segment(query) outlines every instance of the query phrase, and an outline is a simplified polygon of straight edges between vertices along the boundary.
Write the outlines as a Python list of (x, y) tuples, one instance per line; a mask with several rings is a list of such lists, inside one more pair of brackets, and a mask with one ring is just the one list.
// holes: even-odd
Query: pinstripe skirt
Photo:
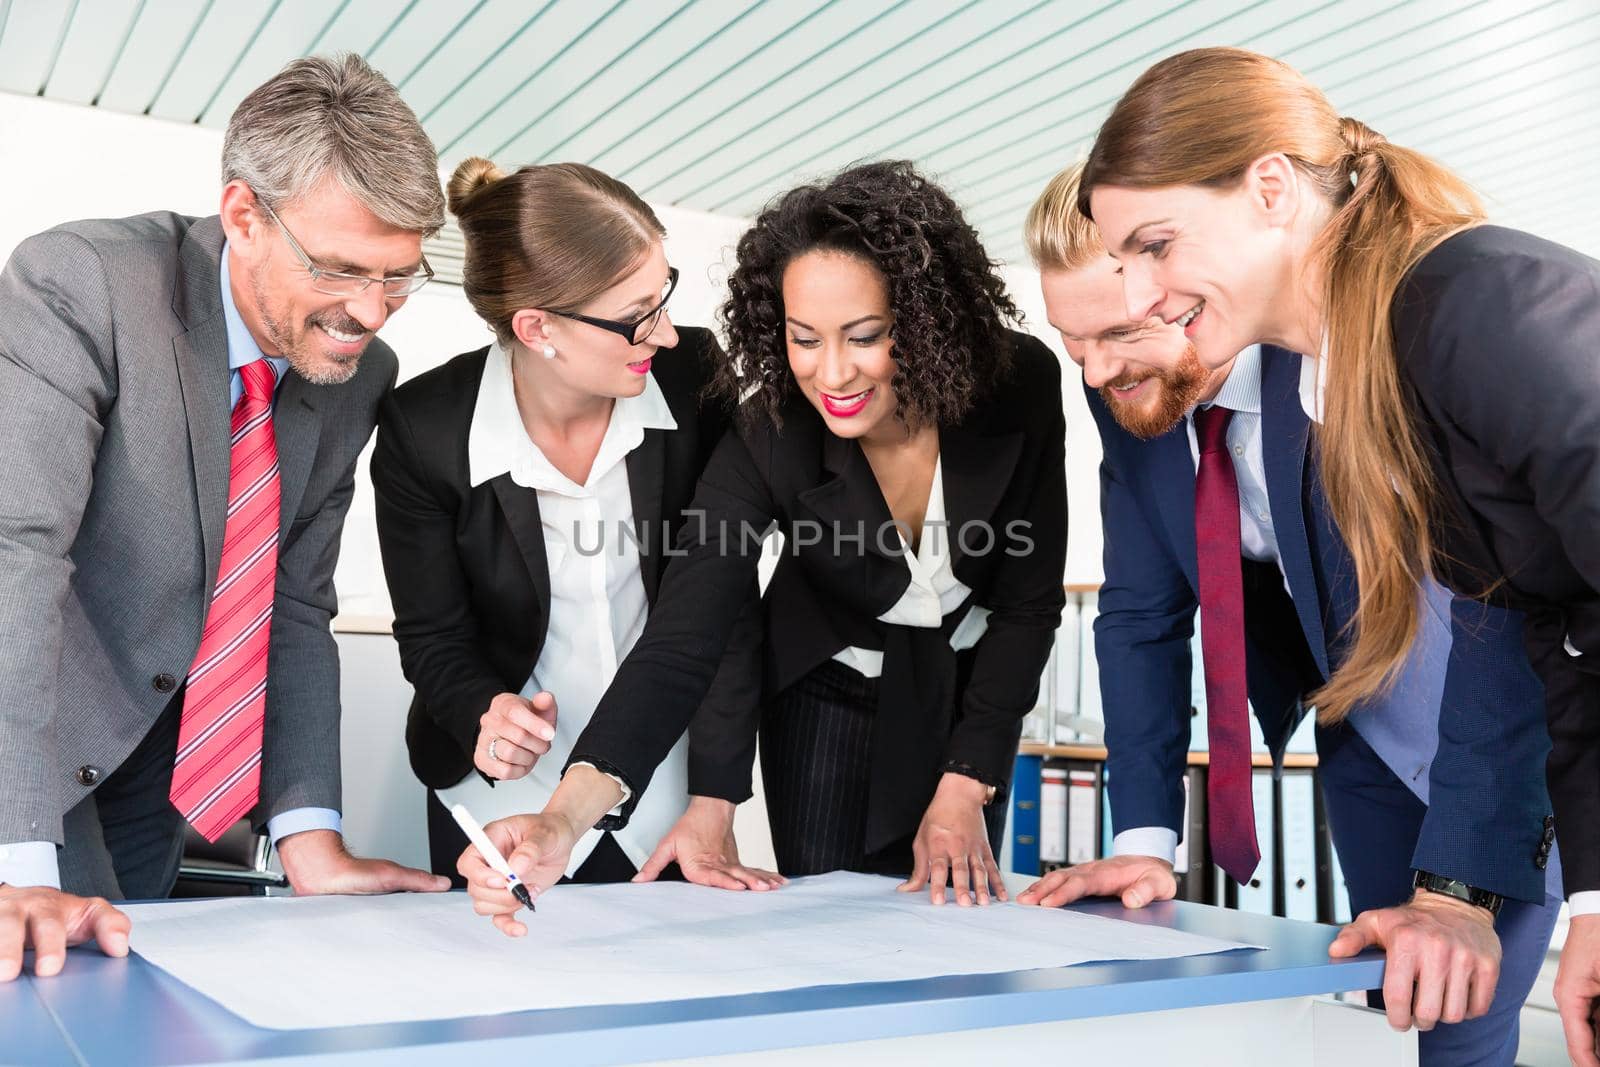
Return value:
[[(913, 867), (911, 834), (869, 854), (865, 845), (872, 758), (872, 729), (877, 710), (879, 681), (830, 659), (772, 698), (764, 709), (760, 737), (760, 754), (767, 809), (777, 863), (782, 874), (797, 876), (843, 870), (908, 877)], [(984, 809), (990, 844), (997, 856), (1005, 815), (998, 804)], [(922, 807), (932, 800), (932, 782)]]

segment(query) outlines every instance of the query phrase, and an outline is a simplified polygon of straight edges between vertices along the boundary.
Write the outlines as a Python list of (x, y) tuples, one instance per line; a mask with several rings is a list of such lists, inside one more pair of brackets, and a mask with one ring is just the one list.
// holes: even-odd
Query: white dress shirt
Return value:
[[(642, 443), (646, 429), (673, 430), (677, 425), (655, 379), (647, 374), (645, 391), (637, 397), (619, 398), (586, 481), (580, 486), (558, 471), (527, 435), (513, 393), (510, 357), (497, 345), (488, 354), (468, 437), (469, 479), (474, 486), (507, 472), (517, 485), (536, 491), (550, 582), (549, 624), (537, 664), (521, 691), (525, 698), (543, 689), (553, 693), (557, 707), (556, 738), (525, 778), (488, 785), (474, 770), (459, 784), (437, 792), (444, 804), (463, 803), (481, 821), (541, 810), (552, 795), (577, 737), (589, 721), (618, 668), (645, 628), (648, 607), (641, 571), (625, 457)], [(612, 834), (634, 865), (641, 866), (687, 806), (687, 740), (681, 737), (657, 772), (626, 827)], [(588, 858), (603, 833), (591, 828), (575, 846), (566, 873), (571, 874)]]
[[(887, 624), (931, 628), (939, 628), (948, 613), (958, 608), (972, 592), (953, 573), (949, 553), (949, 536), (942, 479), (942, 454), (937, 460), (924, 517), (922, 536), (915, 551), (906, 543), (903, 530), (896, 530), (904, 551), (902, 555), (911, 573), (911, 581), (901, 598), (877, 619)], [(974, 604), (950, 636), (950, 644), (957, 652), (973, 647), (986, 631), (989, 610)], [(832, 658), (868, 678), (878, 678), (882, 675), (883, 652), (851, 646), (838, 653)]]

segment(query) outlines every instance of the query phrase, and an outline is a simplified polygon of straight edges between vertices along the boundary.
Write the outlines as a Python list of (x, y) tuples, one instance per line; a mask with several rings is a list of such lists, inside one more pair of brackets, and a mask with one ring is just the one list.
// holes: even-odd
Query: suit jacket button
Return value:
[(103, 773), (100, 768), (90, 765), (84, 765), (77, 770), (75, 776), (77, 781), (84, 786), (93, 786), (100, 781)]
[(152, 681), (152, 685), (155, 690), (162, 693), (172, 693), (177, 687), (177, 679), (172, 675), (164, 672), (155, 676)]

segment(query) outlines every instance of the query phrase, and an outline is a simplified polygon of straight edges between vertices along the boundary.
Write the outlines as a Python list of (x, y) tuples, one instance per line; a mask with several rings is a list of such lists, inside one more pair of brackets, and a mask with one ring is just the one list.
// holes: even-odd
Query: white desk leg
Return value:
[(1382, 1011), (1357, 1005), (1326, 1000), (1312, 1000), (1311, 1005), (1316, 1067), (1348, 1067), (1352, 1064), (1417, 1067), (1419, 1054), (1415, 1031), (1398, 1035), (1390, 1028)]

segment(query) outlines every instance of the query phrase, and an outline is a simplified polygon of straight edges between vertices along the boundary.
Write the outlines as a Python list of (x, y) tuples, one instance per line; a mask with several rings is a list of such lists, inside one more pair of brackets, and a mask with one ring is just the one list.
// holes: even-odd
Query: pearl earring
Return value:
[(546, 343), (542, 349), (542, 354), (545, 359), (549, 360), (555, 358), (557, 353), (553, 345)]

